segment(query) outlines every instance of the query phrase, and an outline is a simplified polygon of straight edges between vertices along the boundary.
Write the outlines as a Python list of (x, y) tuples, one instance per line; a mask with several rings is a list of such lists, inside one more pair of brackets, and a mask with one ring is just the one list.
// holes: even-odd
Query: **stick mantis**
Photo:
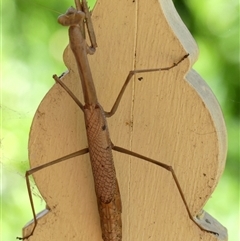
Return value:
[[(96, 92), (91, 74), (91, 71), (88, 63), (87, 54), (93, 54), (97, 46), (89, 11), (85, 0), (82, 1), (82, 5), (79, 1), (75, 0), (77, 10), (73, 8), (69, 9), (66, 14), (59, 17), (59, 21), (62, 25), (69, 26), (69, 31), (70, 45), (76, 60), (84, 94), (85, 106), (76, 98), (64, 83), (54, 74), (54, 80), (65, 89), (84, 113), (89, 147), (56, 160), (44, 165), (29, 170), (26, 174), (26, 178), (35, 224), (33, 229), (30, 235), (21, 239), (25, 239), (32, 235), (37, 224), (37, 221), (32, 199), (28, 177), (35, 172), (44, 168), (68, 159), (77, 155), (82, 155), (89, 152), (90, 158), (92, 165), (94, 179), (102, 230), (103, 241), (118, 241), (122, 240), (122, 232), (121, 213), (122, 211), (120, 194), (116, 177), (112, 154), (112, 150), (124, 153), (147, 161), (162, 167), (171, 172), (173, 177), (191, 220), (197, 224), (203, 230), (204, 230), (192, 217), (188, 208), (187, 203), (181, 189), (176, 176), (172, 167), (149, 158), (122, 148), (113, 145), (110, 138), (106, 120), (106, 117), (111, 117), (116, 111), (119, 105), (121, 99), (127, 86), (134, 74), (138, 73), (170, 70), (182, 62), (188, 55), (183, 56), (179, 61), (168, 67), (155, 69), (139, 70), (130, 71), (120, 92), (110, 112), (105, 112), (98, 102)], [(84, 35), (84, 24), (86, 20), (86, 23), (91, 43), (90, 47), (87, 46)], [(97, 133), (93, 134), (93, 128)]]

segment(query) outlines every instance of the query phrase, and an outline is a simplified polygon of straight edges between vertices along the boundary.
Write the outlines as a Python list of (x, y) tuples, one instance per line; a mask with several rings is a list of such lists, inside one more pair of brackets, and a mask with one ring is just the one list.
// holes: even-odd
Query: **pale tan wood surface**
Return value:
[[(180, 66), (168, 72), (137, 75), (128, 87), (118, 110), (108, 121), (112, 142), (117, 145), (173, 166), (193, 217), (200, 212), (214, 190), (224, 169), (226, 154), (226, 130), (222, 114), (216, 99), (209, 88), (199, 75), (190, 68), (197, 59), (198, 51), (195, 42), (181, 21), (171, 2), (166, 0), (131, 1), (127, 0), (117, 1), (99, 0), (93, 12), (93, 19), (98, 45), (97, 52), (89, 58), (99, 99), (105, 110), (109, 111), (129, 71), (133, 69), (143, 69), (168, 66), (177, 61), (188, 52), (190, 56)], [(122, 198), (123, 212), (122, 216), (123, 226), (123, 241), (148, 240), (208, 240), (227, 240), (226, 230), (219, 223), (209, 224), (210, 228), (214, 228), (221, 234), (220, 238), (202, 231), (189, 219), (185, 207), (170, 173), (160, 167), (126, 155), (114, 152), (114, 159)], [(102, 240), (92, 174), (88, 154), (45, 169), (35, 174), (34, 178), (39, 189), (51, 211), (45, 211), (41, 218), (33, 236), (28, 240), (89, 240), (98, 241)], [(87, 143), (83, 113), (59, 85), (54, 85), (40, 104), (33, 121), (29, 141), (29, 157), (32, 167), (38, 166), (44, 163), (87, 147)], [(69, 71), (62, 79), (82, 101), (82, 93), (75, 63), (71, 51), (67, 48), (64, 54), (65, 63)], [(24, 235), (31, 231), (31, 225), (24, 229)], [(141, 83), (136, 79), (143, 76)]]

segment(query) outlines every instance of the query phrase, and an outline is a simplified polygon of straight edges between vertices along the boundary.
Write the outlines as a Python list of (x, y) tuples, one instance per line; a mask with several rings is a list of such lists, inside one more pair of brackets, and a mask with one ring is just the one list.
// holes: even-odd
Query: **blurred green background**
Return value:
[[(68, 42), (67, 29), (61, 27), (57, 24), (56, 19), (60, 13), (64, 13), (69, 6), (73, 5), (73, 1), (67, 0), (57, 1), (37, 0), (33, 1), (25, 0), (1, 1), (2, 30), (1, 37), (2, 42), (1, 52), (1, 135), (0, 139), (1, 155), (1, 228), (0, 235), (2, 241), (15, 240), (15, 237), (21, 235), (21, 230), (24, 224), (32, 218), (24, 177), (25, 170), (28, 169), (28, 155), (27, 150), (28, 134), (33, 116), (38, 105), (46, 93), (54, 83), (51, 77), (54, 73), (61, 74), (66, 68), (62, 61), (62, 53)], [(240, 241), (239, 230), (239, 142), (240, 131), (239, 126), (240, 106), (239, 51), (239, 2), (235, 0), (205, 0), (201, 1), (193, 0), (175, 0), (174, 3), (180, 15), (197, 42), (200, 50), (199, 59), (194, 67), (212, 89), (222, 108), (228, 132), (229, 147), (226, 168), (219, 184), (205, 208), (208, 212), (227, 228), (229, 233), (229, 241)], [(39, 211), (45, 207), (44, 202), (39, 197), (34, 185), (33, 190)], [(94, 1), (89, 1), (93, 5)]]

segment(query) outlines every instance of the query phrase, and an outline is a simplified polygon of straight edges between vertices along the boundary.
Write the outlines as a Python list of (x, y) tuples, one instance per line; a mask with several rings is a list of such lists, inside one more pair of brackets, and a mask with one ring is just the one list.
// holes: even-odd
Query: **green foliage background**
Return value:
[[(66, 68), (62, 61), (62, 53), (68, 42), (67, 29), (59, 26), (56, 21), (59, 13), (64, 13), (69, 6), (74, 4), (69, 0), (56, 1), (38, 0), (32, 1), (24, 0), (1, 1), (1, 45), (1, 145), (1, 228), (0, 235), (2, 241), (15, 240), (15, 237), (21, 235), (21, 230), (24, 224), (32, 218), (29, 202), (24, 179), (24, 173), (28, 166), (28, 159), (27, 148), (28, 134), (33, 116), (39, 103), (54, 82), (51, 77), (54, 73), (61, 74)], [(200, 51), (199, 59), (194, 67), (206, 81), (212, 89), (220, 103), (224, 114), (228, 132), (229, 146), (226, 168), (219, 184), (205, 208), (205, 209), (229, 230), (229, 241), (239, 241), (239, 136), (240, 132), (239, 125), (240, 110), (239, 47), (239, 2), (235, 0), (201, 0), (175, 0), (174, 3), (180, 15), (199, 45)], [(44, 209), (44, 203), (33, 186), (34, 192), (39, 210)], [(90, 1), (92, 5), (94, 1)]]

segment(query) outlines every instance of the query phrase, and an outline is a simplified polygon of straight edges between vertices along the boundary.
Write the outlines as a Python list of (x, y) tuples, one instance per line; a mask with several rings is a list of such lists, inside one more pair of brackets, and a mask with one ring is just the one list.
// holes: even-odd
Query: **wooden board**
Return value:
[[(110, 110), (122, 86), (129, 71), (133, 69), (143, 69), (169, 66), (188, 52), (191, 56), (171, 71), (137, 75), (128, 87), (118, 110), (114, 116), (109, 119), (109, 126), (112, 142), (117, 145), (173, 166), (193, 217), (198, 214), (214, 190), (224, 169), (226, 154), (226, 130), (221, 110), (216, 99), (210, 89), (197, 73), (190, 69), (197, 58), (198, 50), (195, 42), (180, 19), (171, 1), (167, 0), (132, 1), (128, 0), (116, 1), (98, 0), (92, 16), (98, 43), (97, 52), (89, 58), (100, 102), (106, 111)], [(210, 224), (205, 221), (206, 216), (202, 216), (202, 222), (212, 229), (218, 230), (219, 237), (200, 230), (188, 217), (185, 207), (170, 173), (163, 169), (147, 162), (114, 151), (114, 157), (123, 205), (123, 241), (144, 240), (207, 240), (227, 240), (226, 229), (207, 215)], [(88, 154), (45, 169), (35, 174), (34, 178), (39, 189), (51, 211), (45, 210), (40, 216), (34, 235), (28, 240), (102, 240), (99, 218), (90, 164)], [(32, 124), (29, 141), (29, 157), (32, 168), (57, 158), (87, 147), (87, 142), (83, 114), (73, 101), (58, 85), (54, 85), (40, 104)], [(64, 53), (64, 60), (69, 71), (62, 79), (82, 101), (82, 92), (73, 55), (68, 47)], [(31, 231), (32, 223), (23, 230), (23, 236)], [(138, 77), (143, 77), (142, 81), (138, 82)]]

